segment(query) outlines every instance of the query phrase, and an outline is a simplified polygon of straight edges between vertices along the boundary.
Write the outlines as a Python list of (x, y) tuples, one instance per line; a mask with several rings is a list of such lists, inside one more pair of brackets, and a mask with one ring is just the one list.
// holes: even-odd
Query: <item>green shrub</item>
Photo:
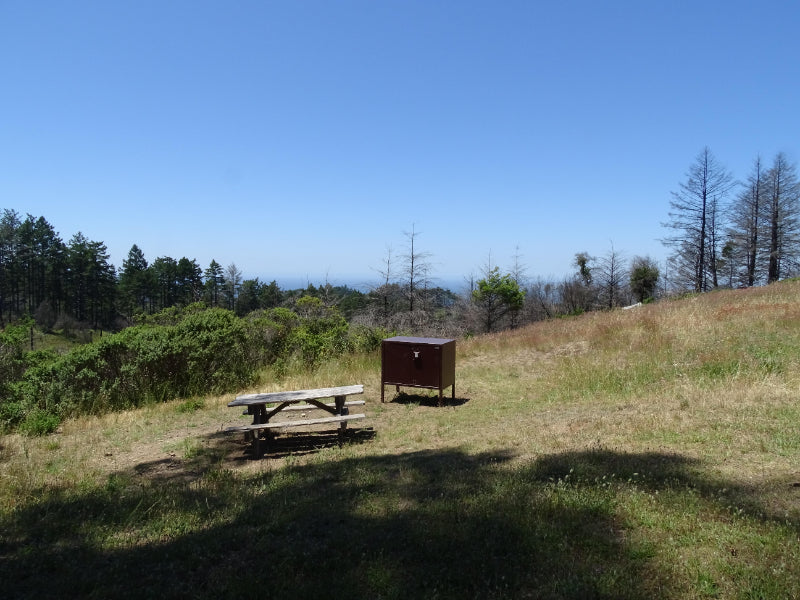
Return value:
[(7, 398), (7, 390), (9, 385), (18, 379), (24, 371), (25, 367), (23, 346), (25, 341), (28, 328), (24, 325), (9, 326), (0, 331), (0, 398)]
[(0, 430), (6, 430), (15, 426), (22, 420), (25, 415), (25, 409), (23, 403), (15, 399), (5, 397), (0, 403)]
[(19, 425), (20, 432), (30, 436), (39, 436), (48, 434), (54, 432), (58, 427), (60, 423), (59, 415), (37, 408), (28, 413), (23, 421)]
[(243, 322), (230, 311), (219, 309), (212, 309), (191, 316), (176, 326), (176, 340), (181, 352), (181, 356), (185, 358), (186, 380), (181, 395), (190, 395), (224, 391), (244, 384), (251, 378), (256, 366), (248, 360), (248, 343), (247, 330)]
[(251, 343), (251, 351), (261, 358), (260, 364), (281, 365), (296, 359), (309, 367), (313, 367), (330, 358), (350, 350), (352, 346), (349, 339), (349, 325), (336, 308), (324, 306), (319, 298), (305, 296), (299, 299), (296, 306), (298, 313), (283, 307), (255, 313), (248, 316), (248, 337)]
[[(137, 406), (146, 402), (201, 395), (240, 387), (249, 381), (257, 365), (247, 360), (248, 340), (243, 322), (230, 312), (222, 309), (213, 309), (199, 313), (192, 312), (171, 326), (139, 325), (78, 348), (60, 357), (35, 356), (21, 380), (15, 384), (16, 397), (26, 413), (36, 408), (65, 416), (75, 414), (96, 413)], [(6, 417), (20, 419), (17, 410)]]
[[(195, 305), (182, 309), (170, 309), (146, 319), (142, 323), (60, 355), (47, 351), (23, 353), (25, 329), (9, 329), (3, 334), (0, 358), (4, 365), (0, 406), (0, 425), (5, 428), (18, 426), (26, 432), (45, 433), (57, 427), (59, 418), (131, 408), (150, 402), (159, 402), (176, 398), (194, 398), (241, 388), (251, 382), (258, 369), (271, 364), (277, 374), (294, 360), (312, 368), (329, 359), (347, 352), (373, 351), (387, 332), (363, 327), (352, 329), (337, 309), (325, 307), (318, 298), (304, 297), (297, 302), (298, 313), (283, 307), (260, 311), (242, 319), (230, 311), (218, 308), (201, 310)], [(196, 410), (199, 406), (186, 401), (184, 411)]]
[(382, 340), (392, 335), (389, 331), (381, 327), (369, 327), (361, 325), (362, 326), (351, 326), (349, 330), (350, 350), (354, 352), (369, 353), (376, 351), (380, 348)]
[(193, 398), (184, 401), (176, 407), (176, 412), (181, 413), (190, 413), (195, 412), (205, 406), (204, 400), (200, 398)]
[(196, 302), (185, 306), (173, 306), (165, 308), (156, 313), (148, 315), (141, 313), (137, 313), (134, 317), (136, 325), (154, 325), (169, 326), (176, 325), (189, 316), (203, 312), (208, 309), (202, 302)]
[(0, 370), (0, 427), (4, 430), (18, 425), (32, 409), (38, 406), (43, 396), (43, 387), (42, 382), (48, 380), (48, 367), (57, 357), (52, 351), (42, 350), (24, 353), (22, 349), (27, 332), (27, 326), (16, 328), (7, 328), (4, 332), (0, 332), (2, 339), (0, 343), (3, 347), (0, 351), (2, 366)]

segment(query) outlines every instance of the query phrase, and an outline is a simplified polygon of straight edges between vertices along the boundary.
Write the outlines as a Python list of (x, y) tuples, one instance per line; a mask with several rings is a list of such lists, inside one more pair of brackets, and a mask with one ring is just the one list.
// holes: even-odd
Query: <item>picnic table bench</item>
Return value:
[[(246, 441), (252, 441), (254, 454), (257, 458), (262, 455), (261, 434), (269, 435), (272, 430), (294, 427), (333, 423), (339, 423), (339, 443), (342, 443), (348, 421), (366, 418), (365, 414), (349, 414), (349, 407), (363, 405), (365, 400), (347, 400), (347, 396), (363, 394), (363, 384), (347, 386), (291, 391), (249, 394), (238, 396), (232, 401), (228, 403), (229, 407), (247, 407), (247, 414), (253, 415), (253, 423), (246, 425), (228, 427), (225, 432), (244, 432)], [(271, 421), (280, 412), (308, 411), (321, 410), (331, 416), (303, 419)], [(334, 402), (322, 402), (328, 398), (333, 398)]]

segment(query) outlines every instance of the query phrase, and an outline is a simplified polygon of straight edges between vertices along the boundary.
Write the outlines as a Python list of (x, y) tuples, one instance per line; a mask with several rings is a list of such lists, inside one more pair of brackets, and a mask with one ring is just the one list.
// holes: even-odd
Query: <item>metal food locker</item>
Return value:
[(455, 339), (396, 336), (382, 340), (381, 357), (381, 401), (384, 402), (384, 385), (395, 385), (398, 392), (401, 386), (435, 389), (439, 390), (439, 405), (442, 404), (444, 389), (452, 385), (452, 398), (455, 398)]

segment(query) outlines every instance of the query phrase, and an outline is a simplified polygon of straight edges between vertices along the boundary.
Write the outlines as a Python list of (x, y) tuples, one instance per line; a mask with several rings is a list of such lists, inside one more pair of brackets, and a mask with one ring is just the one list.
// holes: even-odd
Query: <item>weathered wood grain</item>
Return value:
[(362, 394), (363, 392), (363, 384), (356, 385), (314, 389), (280, 392), (250, 394), (238, 396), (232, 401), (228, 403), (228, 407), (243, 406), (255, 404), (267, 404), (291, 401), (311, 400), (315, 399)]
[(352, 420), (363, 419), (367, 416), (364, 414), (354, 414), (350, 415), (340, 415), (336, 416), (312, 419), (305, 419), (253, 424), (230, 427), (225, 430), (227, 432), (245, 432), (264, 429), (275, 429), (331, 423), (341, 423)]

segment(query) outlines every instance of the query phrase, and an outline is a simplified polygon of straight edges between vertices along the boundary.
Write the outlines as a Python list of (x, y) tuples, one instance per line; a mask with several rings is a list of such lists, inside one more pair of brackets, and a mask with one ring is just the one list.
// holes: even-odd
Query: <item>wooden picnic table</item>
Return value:
[[(347, 396), (363, 394), (363, 384), (354, 385), (325, 388), (241, 395), (228, 403), (229, 407), (247, 407), (247, 413), (253, 417), (253, 424), (229, 427), (226, 431), (244, 432), (246, 441), (252, 441), (255, 458), (262, 456), (261, 433), (268, 435), (273, 430), (301, 426), (308, 426), (320, 424), (339, 423), (339, 443), (342, 443), (348, 421), (366, 418), (364, 414), (349, 414), (349, 406), (364, 405), (364, 400), (347, 400)], [(325, 417), (302, 419), (271, 421), (280, 412), (309, 411), (320, 410), (330, 415)], [(322, 402), (328, 398), (333, 398), (333, 402)]]

